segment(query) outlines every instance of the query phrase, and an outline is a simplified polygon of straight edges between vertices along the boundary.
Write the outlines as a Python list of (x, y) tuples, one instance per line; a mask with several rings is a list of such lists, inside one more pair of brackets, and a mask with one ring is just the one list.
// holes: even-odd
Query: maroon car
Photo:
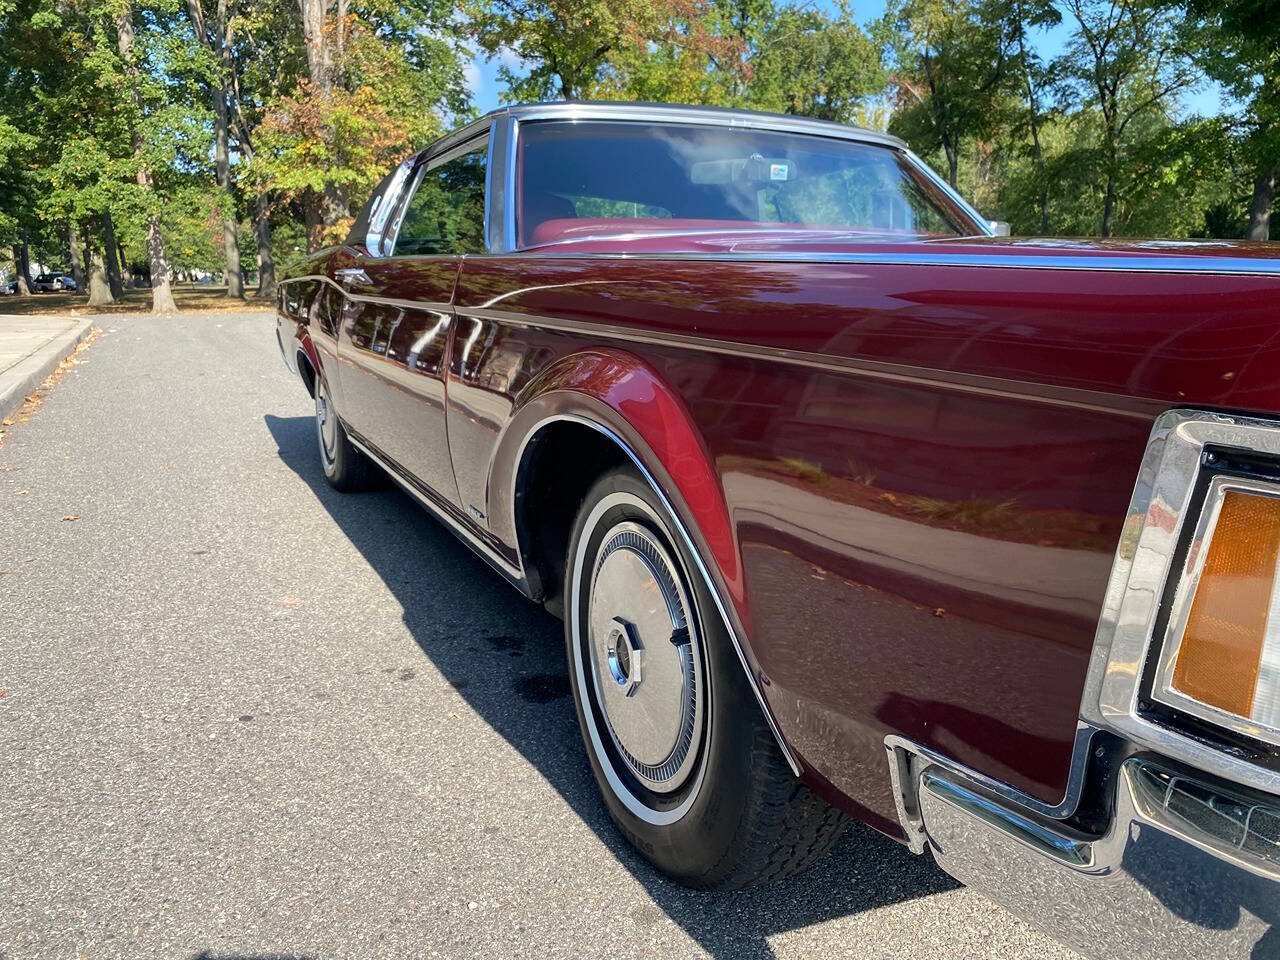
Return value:
[(1266, 245), (1004, 239), (893, 137), (823, 122), (730, 111), (646, 105), (552, 104), (498, 110), (405, 161), (377, 190), (343, 245), (314, 254), (280, 285), (278, 336), (285, 359), (314, 397), (322, 469), (335, 488), (356, 491), (383, 469), (522, 592), (564, 619), (569, 673), (587, 756), (611, 815), (630, 842), (662, 871), (693, 887), (731, 886), (785, 875), (823, 856), (850, 815), (898, 839), (1080, 949), (1102, 956), (1280, 956), (1280, 468), (1280, 258)]

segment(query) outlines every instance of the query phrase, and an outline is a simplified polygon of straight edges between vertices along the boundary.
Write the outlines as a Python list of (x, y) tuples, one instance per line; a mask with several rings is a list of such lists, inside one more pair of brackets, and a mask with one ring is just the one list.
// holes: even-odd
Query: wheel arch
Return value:
[(531, 593), (540, 599), (560, 584), (545, 583), (533, 545), (537, 540), (535, 498), (541, 460), (554, 437), (557, 451), (582, 449), (586, 465), (595, 465), (580, 493), (609, 465), (628, 463), (635, 467), (658, 496), (707, 585), (751, 687), (785, 758), (798, 776), (802, 768), (781, 733), (757, 679), (756, 663), (747, 638), (749, 619), (740, 558), (723, 492), (711, 456), (683, 400), (642, 359), (622, 351), (600, 348), (563, 357), (534, 378), (518, 396), (511, 417), (498, 441), (490, 466), (488, 493), (490, 531), (502, 542), (515, 546)]
[(295, 362), (298, 374), (309, 394), (313, 399), (316, 394), (317, 368), (308, 350), (300, 344), (296, 352)]

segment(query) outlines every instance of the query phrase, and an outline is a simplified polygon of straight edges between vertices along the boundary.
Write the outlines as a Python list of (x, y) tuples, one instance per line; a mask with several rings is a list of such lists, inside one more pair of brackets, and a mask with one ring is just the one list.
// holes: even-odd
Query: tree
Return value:
[(341, 0), (335, 10), (306, 0), (304, 27), (308, 72), (292, 90), (284, 91), (266, 103), (254, 134), (253, 187), (299, 205), (305, 214), (308, 250), (344, 237), (354, 209), (394, 163), (444, 130), (446, 112), (456, 115), (469, 111), (457, 38), (452, 32), (453, 6), (436, 0), (422, 0), (417, 6), (349, 10)]
[(1008, 9), (1008, 20), (1015, 58), (1010, 71), (1022, 101), (1022, 114), (1031, 143), (1037, 188), (1036, 200), (1039, 217), (1039, 235), (1050, 235), (1049, 188), (1042, 132), (1045, 125), (1055, 112), (1055, 94), (1061, 62), (1056, 60), (1046, 64), (1032, 47), (1031, 32), (1036, 29), (1061, 23), (1061, 15), (1052, 0), (1012, 0)]
[(1246, 104), (1248, 118), (1245, 133), (1245, 146), (1254, 168), (1247, 234), (1250, 240), (1270, 240), (1270, 223), (1280, 166), (1280, 10), (1273, 0), (1191, 0), (1188, 12), (1197, 19), (1198, 60), (1207, 73), (1222, 84), (1239, 101)]
[(847, 4), (840, 2), (833, 17), (807, 6), (787, 5), (777, 10), (769, 21), (760, 50), (751, 61), (753, 68), (748, 84), (748, 105), (767, 111), (807, 116), (843, 123), (853, 122), (856, 109), (869, 97), (882, 91), (885, 78), (880, 52), (869, 36), (857, 25)]
[(508, 49), (530, 66), (527, 75), (520, 77), (504, 64), (499, 70), (499, 77), (506, 87), (505, 98), (510, 101), (579, 100), (603, 80), (610, 56), (657, 38), (670, 23), (672, 14), (693, 11), (694, 4), (685, 4), (680, 11), (673, 4), (659, 0), (472, 0), (466, 9), (471, 19), (470, 31), (477, 46), (489, 56)]
[[(169, 270), (156, 201), (152, 174), (149, 167), (142, 127), (143, 118), (146, 112), (142, 78), (137, 55), (133, 20), (134, 12), (131, 4), (125, 4), (119, 8), (116, 24), (118, 52), (123, 65), (134, 113), (130, 119), (129, 130), (136, 172), (135, 176), (145, 210), (146, 245), (152, 293), (152, 311), (156, 313), (171, 313), (176, 311), (168, 274)], [(78, 247), (73, 224), (71, 245), (74, 270), (80, 270), (74, 262), (78, 257)]]
[(1078, 87), (1101, 117), (1101, 159), (1105, 190), (1100, 232), (1104, 238), (1113, 234), (1118, 182), (1122, 179), (1127, 136), (1134, 121), (1151, 114), (1169, 115), (1176, 94), (1193, 85), (1198, 76), (1180, 46), (1177, 29), (1180, 18), (1175, 11), (1139, 0), (1065, 0), (1066, 11), (1075, 19), (1076, 29), (1066, 55)]
[(194, 35), (206, 53), (205, 68), (208, 96), (213, 110), (215, 138), (215, 161), (217, 184), (224, 195), (222, 225), (228, 295), (237, 298), (245, 296), (236, 227), (236, 199), (232, 177), (230, 140), (231, 92), (235, 68), (232, 52), (234, 41), (234, 24), (238, 9), (236, 0), (217, 0), (211, 11), (206, 9), (204, 0), (185, 0)]
[(946, 158), (948, 182), (956, 188), (961, 153), (967, 140), (990, 135), (998, 114), (999, 98), (1009, 70), (1009, 36), (1006, 28), (1008, 15), (1004, 0), (890, 0), (878, 32), (885, 38), (892, 57), (890, 84), (898, 110), (889, 129), (929, 152), (941, 148)]

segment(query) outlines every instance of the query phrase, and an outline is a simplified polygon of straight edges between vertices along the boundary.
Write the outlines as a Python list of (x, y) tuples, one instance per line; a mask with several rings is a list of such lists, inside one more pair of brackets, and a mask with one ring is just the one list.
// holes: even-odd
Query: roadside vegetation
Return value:
[[(341, 238), (373, 186), (394, 162), (477, 113), (473, 95), (478, 60), (494, 59), (504, 100), (633, 99), (745, 107), (889, 129), (903, 138), (985, 213), (1024, 235), (1268, 238), (1280, 147), (1280, 6), (1273, 0), (1167, 3), (1120, 0), (889, 0), (883, 16), (869, 23), (843, 0), (412, 0), (0, 0), (0, 272), (28, 293), (34, 264), (73, 275), (85, 305), (136, 304), (140, 292), (161, 313), (182, 305), (174, 283), (216, 277), (230, 300), (274, 297), (276, 266)], [(1188, 108), (1189, 97), (1211, 84), (1225, 92), (1223, 106), (1207, 116)]]

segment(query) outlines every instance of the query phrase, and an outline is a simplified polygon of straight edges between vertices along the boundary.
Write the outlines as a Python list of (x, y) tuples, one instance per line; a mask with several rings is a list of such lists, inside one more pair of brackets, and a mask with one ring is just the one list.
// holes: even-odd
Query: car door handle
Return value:
[(336, 269), (335, 274), (344, 285), (349, 286), (356, 284), (369, 285), (372, 283), (371, 279), (363, 269), (358, 267)]

